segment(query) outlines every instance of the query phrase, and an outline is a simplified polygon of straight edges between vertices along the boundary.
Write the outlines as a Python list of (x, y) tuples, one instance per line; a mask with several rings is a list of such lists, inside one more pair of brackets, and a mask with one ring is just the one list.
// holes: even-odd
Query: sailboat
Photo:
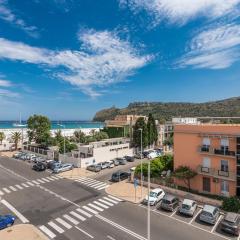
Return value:
[(26, 124), (22, 124), (21, 116), (21, 112), (20, 114), (19, 121), (18, 123), (14, 123), (13, 126), (16, 127), (21, 128), (22, 127), (26, 127)]

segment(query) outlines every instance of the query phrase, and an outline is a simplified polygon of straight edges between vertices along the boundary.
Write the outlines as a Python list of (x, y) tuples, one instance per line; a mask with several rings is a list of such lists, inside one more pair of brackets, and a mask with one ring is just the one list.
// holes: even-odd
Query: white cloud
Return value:
[(17, 98), (21, 96), (17, 93), (10, 90), (5, 89), (1, 89), (0, 87), (0, 97), (3, 98), (1, 97), (8, 98)]
[(206, 68), (217, 69), (226, 68), (230, 66), (239, 59), (240, 55), (239, 47), (240, 45), (240, 25), (234, 24), (228, 24), (217, 27), (212, 27), (208, 30), (204, 30), (197, 35), (197, 36), (193, 38), (185, 55), (181, 59), (178, 63), (181, 67), (188, 66), (192, 66), (196, 68)]
[(0, 87), (11, 87), (12, 85), (12, 83), (11, 82), (6, 80), (1, 80), (0, 78)]
[(149, 15), (153, 17), (155, 25), (156, 24), (160, 23), (163, 19), (171, 23), (174, 23), (182, 25), (188, 21), (195, 18), (200, 17), (210, 18), (210, 19), (224, 16), (233, 12), (235, 12), (236, 8), (240, 2), (240, 0), (119, 0), (120, 6), (124, 7), (128, 6), (135, 13), (141, 10), (145, 10)]
[(28, 26), (23, 19), (20, 18), (16, 16), (8, 6), (7, 0), (0, 0), (0, 19), (1, 19), (10, 23), (20, 28), (26, 32), (31, 36), (34, 37), (38, 37), (38, 33), (36, 32), (37, 28), (34, 26)]
[[(125, 81), (126, 77), (134, 73), (135, 70), (144, 66), (151, 60), (151, 55), (141, 56), (136, 48), (133, 47), (128, 41), (122, 40), (115, 33), (107, 31), (98, 32), (91, 30), (82, 32), (78, 34), (79, 40), (82, 44), (80, 50), (76, 51), (68, 50), (56, 51), (40, 48), (32, 47), (23, 43), (15, 42), (0, 38), (0, 58), (2, 58), (36, 64), (40, 64), (46, 67), (57, 68), (54, 75), (71, 84), (80, 88), (84, 93), (93, 97), (100, 96), (102, 88), (120, 82)], [(64, 67), (64, 71), (59, 70), (60, 66)]]

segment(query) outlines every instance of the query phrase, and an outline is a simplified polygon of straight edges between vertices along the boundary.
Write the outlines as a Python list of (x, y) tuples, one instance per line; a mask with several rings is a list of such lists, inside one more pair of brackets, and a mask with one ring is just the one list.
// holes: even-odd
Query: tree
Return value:
[(231, 197), (224, 199), (224, 200), (222, 204), (222, 209), (226, 211), (233, 212), (234, 212), (238, 213), (240, 209), (240, 200), (236, 197)]
[(103, 131), (98, 131), (100, 132), (96, 132), (94, 136), (95, 136), (96, 140), (99, 141), (104, 139), (108, 139), (109, 138), (107, 133)]
[(140, 129), (142, 129), (142, 142), (143, 148), (147, 146), (148, 144), (148, 131), (147, 126), (143, 117), (139, 117), (141, 118), (138, 118), (133, 128), (133, 143), (135, 147), (141, 147), (141, 133)]
[(74, 133), (73, 140), (74, 141), (78, 143), (85, 143), (86, 141), (86, 137), (85, 133), (80, 130), (79, 131), (75, 131)]
[(5, 136), (4, 132), (0, 132), (0, 144), (2, 144), (2, 142), (5, 138)]
[[(65, 152), (68, 153), (66, 152), (71, 152), (72, 150), (77, 149), (77, 145), (73, 143), (72, 143), (67, 139), (65, 139)], [(58, 143), (59, 149), (59, 151), (62, 155), (64, 152), (64, 140), (63, 140)]]
[(51, 124), (50, 120), (45, 116), (38, 115), (34, 115), (30, 117), (29, 118), (27, 121), (28, 132), (29, 142), (34, 141), (39, 144), (41, 144), (47, 146), (49, 145), (51, 140), (50, 138), (51, 134), (50, 135)]
[(18, 148), (18, 144), (21, 139), (22, 136), (20, 132), (13, 132), (11, 136), (12, 141), (13, 141), (15, 146), (15, 150), (19, 149)]
[(192, 182), (190, 182), (192, 178), (194, 178), (197, 174), (197, 172), (196, 172), (187, 166), (180, 166), (174, 171), (173, 176), (178, 179), (183, 180), (183, 181), (186, 185), (187, 186), (189, 191), (191, 190), (191, 187), (190, 183)]
[(173, 146), (173, 133), (171, 133), (168, 138), (164, 140), (163, 145), (165, 146), (169, 145), (167, 146)]
[(148, 131), (148, 145), (150, 145), (155, 144), (158, 138), (158, 134), (156, 125), (155, 120), (152, 114), (150, 113), (148, 117), (147, 127)]

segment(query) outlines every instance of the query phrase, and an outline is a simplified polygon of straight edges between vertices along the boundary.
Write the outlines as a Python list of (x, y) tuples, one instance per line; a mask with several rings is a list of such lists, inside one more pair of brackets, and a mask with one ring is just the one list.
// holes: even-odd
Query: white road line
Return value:
[(72, 223), (76, 225), (80, 223), (79, 222), (73, 218), (66, 214), (64, 215), (63, 216), (63, 217)]
[(106, 188), (110, 186), (108, 185), (106, 185), (106, 186), (98, 188), (97, 189), (97, 190), (101, 190)]
[(98, 214), (98, 212), (86, 206), (81, 207), (88, 211), (94, 214)]
[(9, 188), (14, 191), (17, 191), (17, 189), (12, 186), (9, 187)]
[(52, 239), (56, 237), (56, 235), (46, 227), (43, 225), (38, 228)]
[(116, 228), (117, 228), (123, 231), (136, 238), (140, 240), (147, 240), (146, 238), (126, 228), (106, 218), (102, 216), (98, 215), (96, 215), (96, 217), (107, 223), (108, 223)]
[(99, 211), (103, 211), (105, 209), (99, 208), (101, 207), (96, 206), (93, 204), (90, 203), (87, 205), (93, 208), (94, 208)]
[(49, 227), (50, 226), (55, 230), (61, 234), (65, 231), (64, 230), (53, 222), (51, 221), (49, 222), (48, 223)]
[(46, 177), (47, 180), (48, 178), (48, 180), (52, 181), (55, 180), (50, 177)]
[(51, 182), (46, 178), (41, 178), (41, 180), (47, 182)]
[(211, 233), (213, 233), (217, 227), (219, 222), (220, 222), (223, 217), (223, 215), (219, 216), (219, 217), (211, 231)]
[(178, 210), (178, 208), (174, 211), (173, 212), (170, 216), (171, 218)]
[(27, 219), (18, 211), (9, 203), (5, 200), (1, 200), (2, 205), (3, 204), (13, 212), (23, 223), (27, 223), (30, 221)]
[(46, 183), (40, 179), (35, 180), (40, 183)]
[(57, 178), (61, 179), (65, 178), (64, 177), (60, 175), (56, 175)]
[(111, 240), (117, 240), (109, 235), (107, 235), (107, 238)]
[(11, 191), (6, 188), (3, 188), (3, 189), (6, 193), (10, 193)]
[(22, 187), (21, 186), (17, 184), (18, 185), (14, 185), (19, 189), (22, 190), (24, 188)]
[(55, 220), (59, 223), (61, 224), (68, 229), (71, 229), (72, 227), (72, 226), (62, 219), (60, 218), (56, 218)]
[(92, 179), (85, 179), (87, 180), (79, 181), (78, 179), (78, 182), (82, 182), (81, 183), (86, 185), (88, 183), (92, 183), (96, 181)]
[(37, 185), (41, 184), (37, 182), (38, 181), (33, 180), (32, 182)]
[(115, 204), (118, 204), (119, 202), (114, 200), (107, 197), (104, 197), (104, 199)]
[(93, 239), (94, 237), (85, 231), (76, 226), (74, 227), (89, 237)]
[(118, 198), (111, 195), (108, 195), (108, 197), (109, 197), (120, 202), (124, 201), (123, 200)]
[(98, 201), (102, 202), (108, 205), (109, 206), (114, 206), (114, 204), (108, 202), (102, 199), (98, 199)]
[(107, 184), (99, 181), (96, 181), (95, 179), (95, 183), (90, 186), (93, 187), (104, 184)]
[(93, 202), (99, 206), (104, 207), (102, 208), (108, 209), (109, 207), (103, 204), (96, 201)]
[(23, 183), (21, 183), (21, 185), (27, 188), (29, 187), (27, 184)]
[(4, 194), (0, 189), (0, 195), (4, 195)]
[(52, 176), (50, 177), (56, 180), (58, 180), (58, 178), (54, 176)]
[(96, 183), (95, 181), (94, 183), (86, 184), (87, 185), (90, 187), (94, 187), (95, 185), (102, 184), (101, 182)]
[(79, 208), (75, 210), (77, 210), (77, 211), (90, 218), (91, 216), (92, 218), (92, 215), (85, 211)]
[(104, 183), (101, 183), (99, 186), (99, 184), (95, 186), (92, 186), (96, 189), (100, 188), (103, 187), (104, 187), (108, 184)]
[(85, 221), (86, 219), (86, 218), (73, 211), (71, 211), (70, 214), (71, 214), (82, 221)]
[(202, 210), (201, 208), (192, 219), (188, 224), (192, 224), (193, 220), (194, 222), (195, 220), (199, 214)]
[(35, 186), (33, 183), (29, 182), (26, 183), (31, 186)]

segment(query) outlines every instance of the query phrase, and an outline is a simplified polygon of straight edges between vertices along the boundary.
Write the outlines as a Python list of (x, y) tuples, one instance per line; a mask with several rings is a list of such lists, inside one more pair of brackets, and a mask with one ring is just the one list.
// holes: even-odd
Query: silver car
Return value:
[(197, 205), (198, 204), (194, 201), (189, 199), (184, 199), (179, 209), (179, 212), (182, 214), (189, 216), (193, 216), (195, 211), (196, 211)]
[(204, 205), (203, 210), (201, 212), (199, 217), (200, 221), (206, 222), (207, 223), (213, 225), (215, 224), (220, 214), (219, 209), (217, 207), (209, 205)]

